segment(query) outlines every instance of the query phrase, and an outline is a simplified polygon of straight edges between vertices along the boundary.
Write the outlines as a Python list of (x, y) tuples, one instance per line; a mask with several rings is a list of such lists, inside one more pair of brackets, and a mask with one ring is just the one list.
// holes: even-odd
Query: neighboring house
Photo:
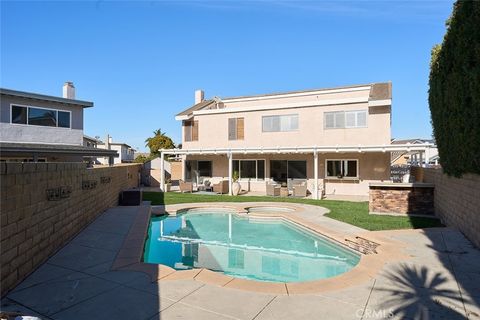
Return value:
[(96, 148), (97, 148), (99, 143), (103, 143), (99, 139), (90, 137), (91, 136), (84, 135), (83, 138), (83, 144), (85, 147)]
[[(113, 142), (111, 136), (107, 136), (106, 142), (100, 142), (97, 144), (97, 148), (102, 149), (113, 150), (118, 151), (119, 157), (114, 159), (114, 164), (127, 163), (132, 163), (135, 158), (135, 150), (129, 145), (125, 143)], [(105, 159), (98, 158), (98, 161), (103, 164), (107, 164), (109, 159), (103, 158)]]
[[(162, 150), (162, 157), (167, 154), (183, 155), (183, 179), (197, 182), (203, 177), (215, 182), (226, 179), (231, 182), (233, 172), (238, 171), (242, 190), (266, 192), (266, 182), (286, 183), (291, 179), (306, 180), (309, 192), (317, 199), (321, 191), (327, 194), (368, 195), (369, 182), (390, 181), (390, 151), (403, 150), (401, 145), (391, 146), (391, 118), (392, 90), (391, 83), (374, 83), (371, 84), (250, 96), (204, 99), (202, 90), (195, 93), (195, 105), (178, 114), (175, 118), (182, 122), (182, 149)], [(426, 146), (418, 145), (414, 149), (420, 150)]]
[(415, 144), (424, 144), (428, 143), (433, 145), (429, 150), (428, 154), (424, 154), (423, 152), (415, 151), (399, 151), (391, 153), (391, 165), (393, 166), (404, 165), (402, 166), (411, 165), (421, 165), (423, 164), (438, 165), (439, 161), (438, 150), (435, 144), (435, 141), (431, 139), (393, 139), (391, 143), (394, 145)]
[(93, 102), (84, 101), (75, 99), (75, 88), (71, 82), (66, 82), (63, 88), (63, 97), (57, 97), (40, 94), (7, 89), (0, 89), (1, 99), (0, 126), (0, 161), (38, 161), (77, 162), (93, 156), (104, 156), (108, 158), (116, 157), (116, 152), (108, 150), (96, 150), (83, 146), (83, 127), (83, 114), (84, 108), (93, 107)]

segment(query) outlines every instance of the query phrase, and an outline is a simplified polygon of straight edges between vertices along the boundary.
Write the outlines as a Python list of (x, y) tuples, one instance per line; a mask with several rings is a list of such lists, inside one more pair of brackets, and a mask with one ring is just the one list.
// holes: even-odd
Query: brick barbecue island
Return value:
[(434, 215), (434, 204), (433, 200), (434, 196), (434, 184), (428, 183), (405, 183), (384, 182), (380, 183), (370, 183), (369, 188), (369, 213), (385, 213), (402, 215)]

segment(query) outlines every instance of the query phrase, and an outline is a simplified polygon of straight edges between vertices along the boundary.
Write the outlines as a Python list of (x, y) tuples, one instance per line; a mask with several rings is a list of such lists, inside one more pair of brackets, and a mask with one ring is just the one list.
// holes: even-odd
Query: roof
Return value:
[(408, 143), (413, 144), (417, 144), (430, 143), (435, 144), (435, 141), (432, 139), (427, 139), (415, 138), (413, 139), (396, 139), (392, 140), (391, 144), (406, 144)]
[(69, 99), (61, 97), (52, 96), (41, 94), (27, 92), (8, 89), (0, 88), (0, 94), (5, 95), (18, 97), (36, 100), (51, 101), (66, 104), (80, 106), (86, 108), (94, 106), (93, 102), (85, 101), (81, 100)]
[[(383, 83), (376, 83), (364, 84), (345, 86), (333, 87), (317, 89), (313, 89), (294, 91), (280, 92), (264, 94), (243, 96), (239, 96), (223, 98), (217, 98), (223, 101), (238, 99), (257, 98), (273, 96), (313, 92), (334, 90), (345, 89), (351, 89), (363, 87), (370, 87), (369, 100), (386, 100), (391, 99), (392, 95), (392, 82), (385, 82)], [(199, 110), (203, 109), (216, 101), (213, 99), (209, 99), (196, 104), (189, 108), (177, 114), (176, 117), (183, 116), (191, 116), (193, 112)]]
[(391, 81), (386, 83), (376, 83), (372, 84), (370, 92), (369, 99), (371, 101), (382, 100), (391, 99), (392, 97), (392, 85)]
[(84, 134), (83, 137), (84, 139), (96, 142), (98, 142), (96, 143), (100, 142), (102, 141), (96, 138), (94, 138)]
[(118, 145), (125, 146), (129, 148), (133, 148), (131, 146), (125, 143), (120, 143), (112, 142), (108, 144), (113, 145)]
[(7, 153), (37, 153), (60, 154), (69, 154), (87, 156), (111, 156), (118, 157), (118, 153), (114, 150), (110, 150), (93, 148), (85, 147), (81, 145), (46, 144), (28, 143), (6, 142), (0, 142), (0, 151), (2, 154)]
[(189, 108), (176, 115), (177, 116), (187, 116), (191, 114), (194, 111), (202, 109), (205, 107), (206, 107), (213, 103), (215, 101), (212, 99), (208, 100), (205, 100), (201, 102), (196, 104)]

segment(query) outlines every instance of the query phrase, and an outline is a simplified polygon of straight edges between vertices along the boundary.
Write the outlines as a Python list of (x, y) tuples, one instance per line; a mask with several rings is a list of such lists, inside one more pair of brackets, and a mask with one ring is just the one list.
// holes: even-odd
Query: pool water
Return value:
[(327, 239), (282, 220), (268, 220), (249, 217), (240, 217), (232, 213), (224, 212), (189, 212), (175, 217), (152, 217), (144, 250), (144, 262), (163, 264), (178, 270), (197, 268), (205, 268), (235, 277), (260, 281), (283, 282), (294, 282), (307, 281), (332, 277), (349, 271), (361, 260), (359, 255)]

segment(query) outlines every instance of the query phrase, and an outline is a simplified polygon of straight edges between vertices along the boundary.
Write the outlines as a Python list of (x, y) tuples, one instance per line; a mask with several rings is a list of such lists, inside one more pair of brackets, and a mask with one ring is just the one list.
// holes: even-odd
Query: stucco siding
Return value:
[[(390, 113), (388, 109), (381, 112), (368, 107), (367, 103), (361, 103), (337, 106), (325, 106), (249, 112), (243, 112), (223, 114), (201, 115), (195, 116), (199, 126), (199, 141), (183, 142), (183, 148), (202, 148), (243, 147), (278, 146), (287, 147), (304, 146), (347, 145), (390, 144)], [(334, 111), (346, 111), (349, 110), (368, 110), (367, 128), (328, 129), (324, 129), (324, 113)], [(286, 132), (262, 132), (262, 117), (272, 115), (288, 115), (297, 113), (299, 117), (299, 130)], [(244, 140), (228, 140), (228, 118), (237, 118), (244, 117)]]
[(1, 135), (0, 140), (4, 142), (46, 143), (60, 144), (83, 145), (83, 130), (79, 129), (73, 129), (52, 127), (34, 126), (3, 123), (0, 123), (0, 129)]
[[(370, 182), (390, 181), (390, 153), (386, 152), (384, 153), (361, 153), (339, 154), (335, 153), (329, 154), (320, 154), (318, 159), (319, 185), (325, 190), (326, 194), (358, 195), (367, 196)], [(265, 160), (265, 180), (245, 179), (239, 179), (243, 190), (265, 192), (265, 183), (270, 180), (270, 160), (303, 160), (307, 161), (306, 165), (307, 173), (307, 186), (310, 192), (313, 192), (314, 178), (314, 165), (313, 154), (251, 154), (247, 155), (234, 155), (233, 159), (261, 159)], [(325, 179), (325, 165), (327, 159), (358, 159), (358, 179), (350, 180), (346, 178), (340, 179)], [(228, 179), (228, 159), (226, 155), (197, 155), (193, 156), (187, 156), (185, 160), (201, 160), (212, 161), (212, 176), (210, 180), (215, 183), (221, 180)]]
[(75, 106), (63, 104), (58, 102), (27, 99), (19, 97), (15, 97), (4, 95), (2, 94), (0, 104), (1, 108), (0, 115), (0, 123), (11, 123), (10, 116), (10, 104), (16, 104), (34, 107), (49, 108), (67, 111), (71, 111), (71, 128), (76, 129), (83, 130), (83, 106)]

